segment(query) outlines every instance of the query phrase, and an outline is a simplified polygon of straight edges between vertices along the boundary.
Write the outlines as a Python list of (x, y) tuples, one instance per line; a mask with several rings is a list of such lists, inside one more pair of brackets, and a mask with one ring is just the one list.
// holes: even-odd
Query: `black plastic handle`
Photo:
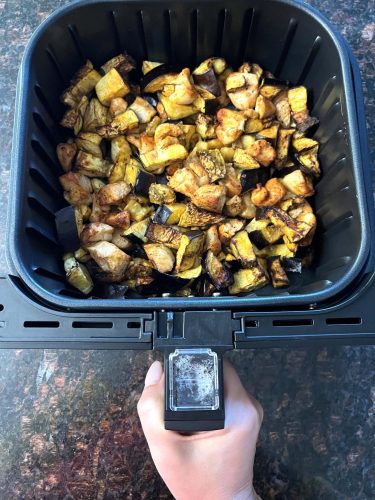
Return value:
[(205, 347), (201, 348), (178, 348), (164, 353), (165, 391), (165, 429), (183, 432), (195, 432), (222, 429), (225, 423), (224, 396), (223, 391), (223, 362), (222, 353), (210, 348)]

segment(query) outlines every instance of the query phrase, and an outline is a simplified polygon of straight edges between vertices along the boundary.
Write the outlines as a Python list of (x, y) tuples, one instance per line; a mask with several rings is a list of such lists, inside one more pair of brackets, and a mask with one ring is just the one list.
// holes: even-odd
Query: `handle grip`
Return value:
[(224, 428), (225, 417), (223, 385), (223, 363), (222, 352), (207, 348), (195, 348), (183, 349), (179, 348), (171, 351), (165, 351), (164, 356), (165, 386), (165, 413), (164, 417), (166, 429), (182, 432), (195, 432), (220, 429)]

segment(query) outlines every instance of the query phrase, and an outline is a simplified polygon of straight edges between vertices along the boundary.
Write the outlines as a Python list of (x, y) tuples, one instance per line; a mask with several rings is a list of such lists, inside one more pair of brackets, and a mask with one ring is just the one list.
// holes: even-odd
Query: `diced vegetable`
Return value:
[(314, 194), (314, 184), (320, 177), (319, 142), (305, 133), (318, 121), (309, 115), (306, 87), (292, 87), (255, 63), (244, 62), (239, 68), (231, 68), (222, 57), (211, 57), (203, 61), (192, 71), (186, 66), (177, 72), (161, 61), (142, 61), (142, 79), (137, 83), (136, 62), (127, 54), (119, 54), (102, 65), (100, 75), (89, 61), (74, 76), (61, 99), (68, 107), (60, 123), (75, 135), (58, 144), (56, 151), (57, 159), (64, 173), (59, 178), (65, 200), (71, 205), (56, 214), (57, 235), (64, 250), (75, 252), (64, 256), (64, 266), (68, 282), (87, 295), (93, 291), (96, 297), (115, 298), (153, 296), (168, 292), (183, 297), (191, 295), (206, 297), (218, 292), (232, 295), (251, 292), (270, 282), (274, 288), (288, 286), (287, 272), (299, 272), (312, 261), (312, 245), (317, 226), (317, 219), (307, 198)]

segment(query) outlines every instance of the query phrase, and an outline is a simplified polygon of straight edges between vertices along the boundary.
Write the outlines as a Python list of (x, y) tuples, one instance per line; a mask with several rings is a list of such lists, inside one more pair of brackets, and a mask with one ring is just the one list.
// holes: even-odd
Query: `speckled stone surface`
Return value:
[[(151, 461), (136, 413), (136, 403), (141, 392), (145, 373), (154, 356), (150, 353), (98, 351), (0, 350), (0, 499), (61, 499), (170, 498)], [(263, 403), (265, 417), (255, 462), (255, 484), (260, 495), (266, 499), (375, 499), (375, 347), (332, 347), (316, 349), (275, 349), (235, 352), (229, 354), (246, 387)], [(0, 151), (0, 272), (6, 272), (4, 242), (13, 112), (17, 70), (26, 43), (36, 26), (54, 9), (69, 2), (61, 0), (6, 0), (0, 2)], [(375, 164), (375, 65), (375, 1), (314, 0), (310, 2), (327, 15), (349, 41), (359, 61), (363, 76), (372, 160)]]

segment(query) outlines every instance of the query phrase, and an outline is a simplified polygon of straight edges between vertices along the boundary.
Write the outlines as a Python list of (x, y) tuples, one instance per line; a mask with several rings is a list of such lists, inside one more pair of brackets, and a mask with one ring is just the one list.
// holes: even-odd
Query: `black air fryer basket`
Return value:
[[(82, 348), (162, 349), (166, 357), (166, 428), (191, 429), (217, 428), (223, 425), (221, 355), (224, 350), (312, 341), (370, 342), (375, 337), (375, 314), (371, 312), (375, 297), (373, 203), (361, 85), (358, 68), (344, 40), (317, 11), (302, 3), (288, 0), (212, 1), (86, 1), (72, 3), (56, 12), (40, 26), (28, 44), (19, 74), (13, 147), (11, 197), (8, 234), (11, 275), (0, 281), (4, 309), (1, 313), (3, 332), (1, 339), (3, 348), (18, 345), (36, 347), (58, 346)], [(262, 289), (243, 297), (192, 297), (113, 300), (81, 298), (66, 285), (54, 223), (54, 212), (66, 205), (58, 181), (61, 171), (55, 155), (55, 145), (66, 138), (66, 131), (58, 125), (64, 110), (58, 98), (75, 72), (88, 58), (97, 66), (124, 50), (140, 61), (146, 59), (193, 67), (198, 62), (212, 55), (223, 55), (234, 68), (244, 61), (256, 62), (280, 78), (308, 87), (311, 113), (321, 121), (314, 136), (321, 144), (320, 157), (323, 175), (316, 187), (315, 202), (318, 216), (317, 255), (314, 265), (286, 290)], [(202, 395), (196, 378), (204, 373), (210, 390)]]

